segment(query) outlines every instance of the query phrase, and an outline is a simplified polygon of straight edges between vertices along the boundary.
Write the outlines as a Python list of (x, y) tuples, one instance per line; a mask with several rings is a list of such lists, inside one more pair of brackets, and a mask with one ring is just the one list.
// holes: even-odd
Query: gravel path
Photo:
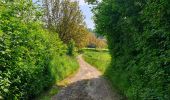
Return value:
[(120, 100), (118, 95), (111, 90), (111, 88), (105, 79), (102, 77), (100, 72), (86, 62), (82, 59), (82, 55), (81, 55), (79, 56), (78, 57), (78, 61), (80, 65), (80, 68), (78, 72), (75, 76), (72, 77), (67, 79), (68, 83), (67, 86), (62, 88), (59, 93), (52, 97), (52, 100)]

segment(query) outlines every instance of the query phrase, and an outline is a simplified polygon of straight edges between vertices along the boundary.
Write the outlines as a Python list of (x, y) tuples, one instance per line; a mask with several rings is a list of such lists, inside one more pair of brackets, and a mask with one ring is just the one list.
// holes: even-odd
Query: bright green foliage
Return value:
[(73, 56), (75, 53), (75, 44), (74, 40), (71, 40), (68, 44), (67, 49), (67, 53), (68, 55)]
[(77, 48), (80, 48), (85, 47), (87, 41), (87, 37), (88, 31), (84, 22), (84, 17), (81, 11), (77, 0), (42, 0), (45, 12), (44, 18), (46, 26), (49, 30), (53, 30), (58, 34), (60, 38), (65, 44), (70, 45), (70, 42), (74, 41), (76, 43), (74, 43)]
[(147, 99), (154, 100), (168, 100), (170, 97), (170, 53), (170, 0), (103, 0), (94, 10), (96, 27), (98, 32), (107, 36), (110, 52), (112, 56), (112, 64), (110, 68), (105, 72), (106, 75), (117, 88), (121, 90), (130, 100), (143, 100)]
[(0, 95), (1, 95), (6, 99), (23, 99), (30, 98), (38, 94), (45, 88), (52, 84), (53, 78), (50, 71), (49, 67), (51, 58), (51, 54), (49, 50), (47, 49), (49, 48), (48, 43), (44, 37), (43, 36), (44, 32), (40, 26), (36, 21), (34, 22), (31, 20), (25, 23), (26, 17), (22, 18), (23, 17), (18, 14), (22, 14), (22, 9), (26, 9), (27, 10), (24, 10), (29, 12), (32, 8), (32, 3), (30, 2), (26, 2), (23, 4), (27, 3), (26, 5), (30, 4), (30, 6), (25, 8), (22, 4), (22, 2), (7, 2), (9, 3), (4, 3), (0, 10), (0, 28), (1, 32), (0, 43), (0, 58), (1, 56), (0, 61), (1, 62), (0, 67)]
[[(52, 71), (55, 76), (56, 82), (58, 82), (62, 80), (72, 74), (76, 71), (77, 71), (77, 70), (79, 66), (79, 65), (76, 58), (74, 57), (72, 57), (64, 55), (65, 56), (60, 56), (53, 59), (51, 63), (51, 67)], [(58, 65), (57, 66), (57, 67), (54, 66)]]
[[(6, 100), (30, 99), (38, 95), (45, 89), (52, 85), (55, 81), (57, 76), (62, 80), (67, 75), (77, 68), (69, 68), (66, 73), (53, 73), (55, 69), (56, 72), (61, 70), (69, 66), (64, 64), (65, 60), (61, 60), (65, 58), (59, 56), (62, 55), (67, 51), (64, 51), (65, 47), (60, 40), (56, 34), (43, 29), (41, 23), (40, 19), (41, 15), (40, 9), (35, 6), (32, 2), (32, 0), (0, 0), (0, 95)], [(51, 63), (56, 62), (53, 64)]]
[(64, 55), (62, 56), (56, 56), (51, 62), (51, 67), (50, 65), (52, 73), (55, 76), (56, 84), (52, 87), (47, 91), (44, 92), (46, 93), (43, 93), (39, 96), (38, 97), (36, 100), (51, 100), (51, 96), (52, 97), (58, 93), (59, 89), (59, 88), (60, 87), (56, 86), (55, 85), (60, 83), (61, 81), (62, 80), (71, 75), (75, 73), (77, 70), (79, 66), (79, 65), (76, 58), (74, 57), (72, 57)]
[(96, 67), (98, 68), (96, 69), (98, 69), (102, 72), (104, 73), (106, 69), (107, 69), (110, 64), (111, 60), (111, 57), (108, 51), (102, 50), (89, 49), (85, 49), (83, 50), (84, 52), (83, 57), (85, 60), (86, 61), (92, 65)]

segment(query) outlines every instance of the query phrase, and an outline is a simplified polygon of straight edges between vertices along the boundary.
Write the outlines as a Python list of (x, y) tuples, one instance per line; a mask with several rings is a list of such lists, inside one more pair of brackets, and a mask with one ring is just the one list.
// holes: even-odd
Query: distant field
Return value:
[(84, 51), (97, 51), (108, 52), (110, 50), (106, 49), (94, 48), (83, 48)]
[(84, 52), (83, 57), (85, 60), (86, 61), (90, 64), (97, 68), (98, 69), (102, 72), (104, 73), (108, 66), (109, 66), (111, 59), (111, 57), (108, 51), (108, 49), (84, 49)]

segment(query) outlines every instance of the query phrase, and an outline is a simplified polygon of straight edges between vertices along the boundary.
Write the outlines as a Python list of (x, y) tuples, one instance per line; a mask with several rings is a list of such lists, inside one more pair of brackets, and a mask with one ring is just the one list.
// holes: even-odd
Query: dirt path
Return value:
[(68, 84), (68, 85), (62, 89), (61, 90), (58, 94), (53, 97), (52, 96), (52, 100), (120, 100), (118, 95), (115, 93), (113, 93), (111, 89), (106, 80), (102, 77), (100, 72), (90, 65), (83, 60), (81, 55), (79, 56), (78, 57), (78, 61), (80, 65), (80, 68), (78, 72), (75, 76), (68, 79), (67, 78)]

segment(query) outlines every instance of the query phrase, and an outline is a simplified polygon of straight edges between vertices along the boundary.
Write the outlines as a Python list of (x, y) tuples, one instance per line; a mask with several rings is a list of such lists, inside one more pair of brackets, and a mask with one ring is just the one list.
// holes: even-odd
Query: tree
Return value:
[(87, 46), (87, 47), (92, 48), (107, 48), (107, 41), (103, 38), (97, 37), (95, 33), (89, 33), (87, 39), (88, 39)]
[(49, 29), (53, 29), (54, 30), (58, 33), (60, 38), (63, 42), (67, 44), (73, 39), (78, 47), (82, 47), (78, 44), (83, 44), (85, 38), (83, 37), (86, 37), (87, 33), (85, 24), (83, 20), (84, 20), (84, 18), (80, 9), (77, 1), (63, 0), (45, 0), (44, 4), (46, 11), (45, 20), (47, 24), (46, 24)]

